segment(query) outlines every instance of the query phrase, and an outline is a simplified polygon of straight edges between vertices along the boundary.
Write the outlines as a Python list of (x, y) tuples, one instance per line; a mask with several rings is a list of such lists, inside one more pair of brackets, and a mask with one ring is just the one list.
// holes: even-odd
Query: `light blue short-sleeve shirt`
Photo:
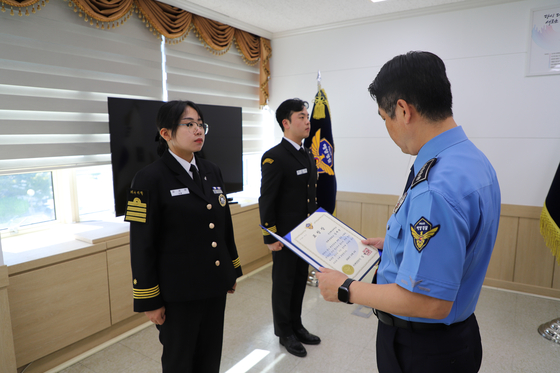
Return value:
[(424, 322), (453, 323), (463, 321), (474, 312), (490, 259), (497, 233), (500, 214), (501, 199), (499, 186), (495, 171), (486, 157), (466, 136), (462, 127), (456, 127), (433, 138), (421, 148), (414, 164), (416, 176), (412, 184), (397, 206), (387, 225), (382, 260), (379, 266), (377, 284), (395, 283), (412, 292), (454, 302), (452, 309), (448, 317), (442, 320), (400, 317), (406, 320)]

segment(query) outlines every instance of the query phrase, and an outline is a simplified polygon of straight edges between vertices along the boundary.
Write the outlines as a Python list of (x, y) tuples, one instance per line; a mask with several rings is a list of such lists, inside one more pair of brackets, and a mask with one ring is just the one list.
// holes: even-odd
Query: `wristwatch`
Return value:
[(344, 303), (351, 304), (352, 304), (349, 300), (350, 296), (349, 289), (350, 284), (356, 280), (349, 278), (345, 280), (345, 281), (338, 289), (338, 300)]

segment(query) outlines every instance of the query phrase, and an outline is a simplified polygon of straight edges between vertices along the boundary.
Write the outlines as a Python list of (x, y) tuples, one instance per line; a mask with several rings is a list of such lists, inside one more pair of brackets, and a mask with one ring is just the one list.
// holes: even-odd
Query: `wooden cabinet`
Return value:
[[(21, 255), (9, 254), (4, 267), (4, 280), (0, 279), (0, 329), (9, 328), (13, 331), (13, 341), (0, 339), (0, 347), (15, 351), (5, 356), (15, 356), (17, 368), (33, 362), (26, 371), (30, 373), (45, 371), (118, 335), (147, 322), (145, 315), (133, 313), (132, 276), (130, 258), (128, 223), (117, 222), (111, 223), (96, 222), (81, 224), (88, 227), (75, 235), (75, 240), (42, 248), (40, 238), (37, 244), (39, 248), (31, 250), (21, 250)], [(235, 237), (243, 272), (247, 274), (272, 260), (270, 251), (263, 242), (257, 205), (253, 204), (247, 206), (231, 205)], [(2, 317), (2, 309), (9, 310), (9, 317)]]
[(97, 332), (111, 326), (109, 306), (107, 267), (107, 257), (105, 251), (83, 257), (15, 275), (9, 278), (8, 294), (17, 365), (22, 366)]
[(111, 323), (115, 324), (128, 318), (134, 315), (133, 306), (132, 272), (130, 262), (130, 245), (125, 245), (113, 249), (107, 250), (107, 266), (108, 272), (109, 294), (111, 317)]
[(273, 260), (272, 255), (268, 247), (264, 244), (262, 232), (261, 228), (259, 227), (260, 221), (258, 206), (255, 204), (245, 208), (241, 208), (234, 206), (232, 208), (232, 218), (234, 229), (235, 239), (242, 268), (245, 275), (252, 271)]

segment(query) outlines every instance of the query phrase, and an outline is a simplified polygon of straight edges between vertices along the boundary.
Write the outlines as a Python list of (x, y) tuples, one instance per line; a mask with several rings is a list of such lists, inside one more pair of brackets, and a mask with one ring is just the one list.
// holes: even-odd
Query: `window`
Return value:
[(0, 176), (0, 230), (7, 230), (14, 233), (18, 233), (21, 228), (32, 225), (56, 220), (54, 205), (53, 179), (52, 172), (38, 172), (36, 173), (31, 173), (8, 175)]
[(112, 172), (110, 165), (99, 166), (80, 168), (75, 170), (75, 174), (79, 214), (79, 221), (105, 220), (113, 218), (115, 215)]
[(0, 48), (3, 60), (0, 77), (0, 232), (2, 236), (21, 233), (30, 227), (51, 222), (71, 223), (115, 218), (107, 108), (107, 97), (121, 97), (152, 100), (161, 100), (169, 94), (171, 99), (188, 99), (198, 103), (242, 106), (245, 166), (245, 172), (256, 172), (255, 176), (245, 176), (248, 183), (257, 185), (260, 177), (259, 162), (263, 147), (263, 124), (267, 117), (259, 110), (259, 66), (247, 66), (234, 47), (225, 55), (217, 57), (207, 52), (192, 32), (182, 44), (163, 46), (161, 40), (145, 30), (145, 25), (134, 17), (117, 29), (105, 32), (91, 27), (63, 2), (53, 2), (31, 17), (15, 17), (0, 12)]

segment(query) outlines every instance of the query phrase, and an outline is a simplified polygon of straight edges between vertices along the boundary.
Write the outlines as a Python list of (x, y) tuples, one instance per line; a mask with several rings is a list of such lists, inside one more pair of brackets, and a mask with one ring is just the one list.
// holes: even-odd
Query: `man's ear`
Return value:
[(289, 120), (287, 119), (283, 119), (282, 122), (282, 124), (284, 128), (284, 130), (289, 129), (290, 129), (290, 124), (291, 124)]
[(401, 99), (400, 98), (397, 102), (396, 107), (396, 112), (397, 110), (399, 114), (401, 114), (403, 119), (406, 124), (410, 123), (413, 113), (412, 113), (415, 108), (411, 105), (408, 104), (405, 100)]

